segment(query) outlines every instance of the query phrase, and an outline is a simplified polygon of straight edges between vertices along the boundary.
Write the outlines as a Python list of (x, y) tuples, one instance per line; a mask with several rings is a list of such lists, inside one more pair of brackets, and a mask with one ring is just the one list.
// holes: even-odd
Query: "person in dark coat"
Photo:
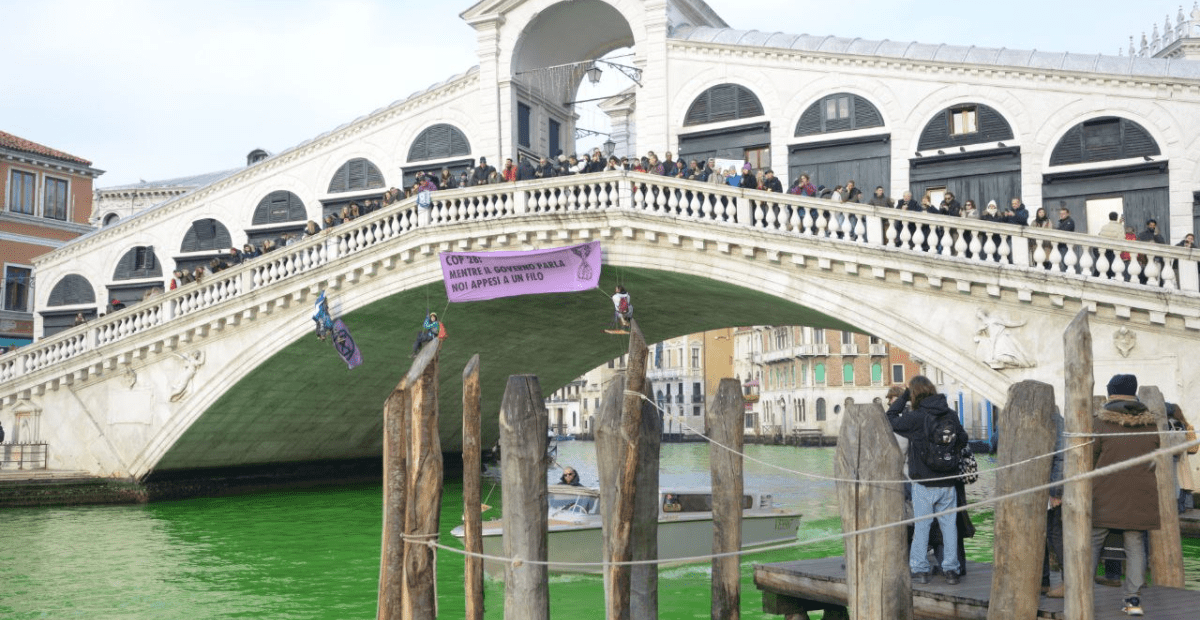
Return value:
[(478, 165), (472, 169), (470, 180), (470, 186), (486, 185), (489, 181), (490, 175), (496, 171), (494, 167), (488, 165), (485, 157), (480, 157)]
[(783, 192), (782, 184), (778, 177), (775, 176), (772, 169), (767, 169), (765, 172), (763, 187), (764, 190), (779, 193)]
[(529, 160), (523, 155), (518, 155), (519, 162), (516, 175), (516, 181), (523, 181), (535, 179), (535, 169)]
[[(970, 439), (957, 420), (957, 416), (948, 406), (945, 395), (937, 393), (933, 383), (924, 375), (917, 375), (910, 380), (909, 387), (888, 409), (887, 416), (894, 432), (908, 438), (910, 445), (907, 460), (909, 476), (913, 481), (912, 488), (914, 517), (919, 518), (956, 507), (957, 503), (954, 479), (943, 479), (948, 475), (931, 470), (922, 457), (929, 445), (926, 428), (948, 421), (956, 427), (954, 451), (959, 454)], [(929, 583), (930, 565), (927, 557), (932, 519), (923, 519), (915, 523), (909, 561), (914, 583)], [(954, 585), (959, 582), (960, 561), (956, 544), (945, 544), (941, 567), (948, 584)], [(937, 518), (944, 541), (956, 541), (958, 535), (955, 515), (945, 515)], [(912, 410), (904, 411), (911, 399)]]
[(577, 472), (573, 467), (565, 467), (558, 483), (560, 484), (574, 486), (582, 486), (582, 485)]
[[(1146, 561), (1145, 537), (1148, 530), (1160, 529), (1159, 508), (1156, 474), (1152, 466), (1142, 465), (1126, 468), (1093, 480), (1092, 562), (1093, 572), (1098, 564), (1105, 539), (1110, 530), (1122, 530), (1126, 557), (1124, 591), (1124, 611), (1130, 615), (1142, 615), (1140, 591), (1144, 584)], [(1153, 452), (1160, 447), (1156, 417), (1135, 397), (1139, 381), (1133, 374), (1117, 374), (1107, 384), (1109, 399), (1095, 415), (1093, 432), (1097, 435), (1091, 443), (1095, 470)]]
[(1028, 210), (1019, 198), (1013, 198), (1011, 202), (1011, 208), (1012, 214), (1010, 217), (1010, 222), (1021, 226), (1025, 226), (1028, 224), (1030, 215)]

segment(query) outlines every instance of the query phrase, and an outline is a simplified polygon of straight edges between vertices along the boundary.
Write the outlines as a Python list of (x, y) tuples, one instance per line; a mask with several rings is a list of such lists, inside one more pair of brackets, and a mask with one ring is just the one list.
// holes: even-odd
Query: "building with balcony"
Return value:
[(779, 441), (803, 435), (837, 436), (846, 405), (854, 403), (883, 402), (887, 389), (893, 385), (902, 385), (916, 373), (929, 376), (963, 417), (964, 425), (975, 439), (986, 437), (988, 429), (987, 416), (992, 408), (940, 369), (931, 368), (905, 351), (872, 336), (853, 332), (796, 326), (756, 326), (737, 328), (734, 335), (734, 366), (746, 396), (746, 435)]
[(582, 392), (586, 381), (582, 377), (560, 388), (544, 399), (547, 408), (550, 433), (559, 436), (576, 436), (584, 433), (584, 419), (580, 414), (583, 397)]
[[(0, 346), (6, 347), (30, 343), (34, 336), (34, 293), (37, 280), (33, 262), (34, 258), (63, 246), (66, 242), (92, 230), (89, 221), (93, 211), (92, 182), (103, 173), (85, 159), (5, 132), (0, 131), (0, 199), (3, 207), (0, 211), (0, 256), (3, 262), (3, 307), (0, 311)], [(95, 316), (95, 293), (88, 287), (79, 286), (69, 276), (50, 290), (47, 307), (39, 309), (47, 321), (72, 323), (79, 311), (88, 319)]]

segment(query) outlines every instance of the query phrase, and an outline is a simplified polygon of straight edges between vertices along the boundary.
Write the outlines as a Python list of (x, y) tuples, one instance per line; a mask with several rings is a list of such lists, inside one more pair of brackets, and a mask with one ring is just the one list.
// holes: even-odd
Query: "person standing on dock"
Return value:
[[(1094, 571), (1099, 561), (1105, 539), (1111, 530), (1122, 530), (1126, 561), (1123, 611), (1129, 616), (1143, 616), (1139, 593), (1144, 584), (1147, 557), (1145, 539), (1147, 531), (1160, 528), (1156, 473), (1152, 467), (1133, 466), (1099, 478), (1093, 484), (1092, 566)], [(1109, 399), (1095, 415), (1093, 453), (1095, 470), (1155, 451), (1160, 447), (1155, 416), (1136, 397), (1138, 382), (1133, 374), (1117, 374), (1106, 384)]]
[[(892, 403), (887, 415), (894, 431), (909, 439), (910, 446), (907, 460), (909, 476), (913, 481), (912, 492), (914, 516), (920, 518), (954, 508), (957, 504), (954, 478), (946, 478), (957, 473), (963, 447), (967, 445), (969, 437), (948, 405), (945, 396), (936, 392), (936, 388), (927, 377), (918, 374), (910, 380), (908, 389)], [(928, 558), (929, 535), (932, 519), (922, 519), (915, 524), (909, 560), (913, 583), (929, 584), (931, 567)], [(960, 577), (960, 561), (956, 541), (958, 536), (955, 514), (936, 517), (945, 543), (941, 567), (948, 585), (957, 585)], [(912, 409), (906, 412), (905, 407), (911, 401)]]

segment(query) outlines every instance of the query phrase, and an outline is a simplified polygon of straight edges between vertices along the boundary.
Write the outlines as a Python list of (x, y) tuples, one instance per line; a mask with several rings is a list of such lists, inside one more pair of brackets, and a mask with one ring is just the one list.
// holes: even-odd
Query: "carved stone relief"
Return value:
[(1123, 357), (1128, 357), (1131, 351), (1136, 347), (1137, 341), (1137, 335), (1126, 327), (1122, 326), (1113, 334), (1113, 343), (1119, 354)]
[(203, 351), (198, 350), (185, 354), (175, 354), (184, 363), (172, 382), (170, 388), (170, 402), (177, 402), (188, 396), (191, 392), (197, 370), (205, 363), (205, 355)]
[(1007, 368), (1030, 368), (1036, 366), (1036, 362), (1017, 339), (1014, 330), (1025, 325), (1026, 321), (1017, 321), (998, 312), (993, 312), (980, 308), (976, 314), (978, 322), (973, 340), (977, 345), (977, 358), (991, 368), (999, 370)]

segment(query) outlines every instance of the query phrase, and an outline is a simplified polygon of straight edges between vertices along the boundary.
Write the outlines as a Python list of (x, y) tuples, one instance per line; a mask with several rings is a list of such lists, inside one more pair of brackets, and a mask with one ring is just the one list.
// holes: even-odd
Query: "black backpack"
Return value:
[(961, 450), (957, 445), (960, 425), (953, 413), (946, 413), (939, 416), (927, 416), (924, 423), (925, 436), (920, 453), (922, 461), (931, 472), (947, 475), (959, 473), (961, 454)]

